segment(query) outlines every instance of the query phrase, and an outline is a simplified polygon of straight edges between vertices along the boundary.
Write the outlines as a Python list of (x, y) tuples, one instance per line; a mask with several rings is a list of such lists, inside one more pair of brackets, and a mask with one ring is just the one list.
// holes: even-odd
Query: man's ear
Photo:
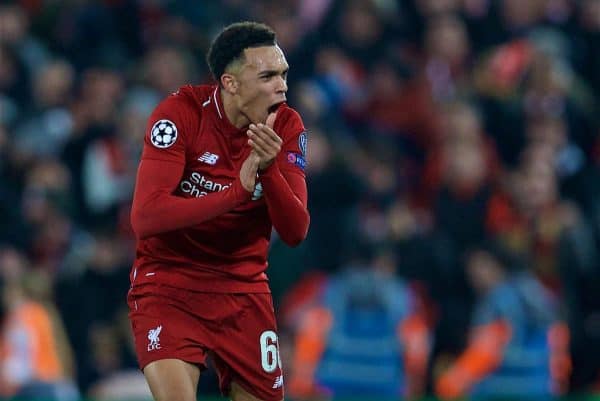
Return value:
[(225, 90), (226, 91), (231, 94), (235, 94), (237, 93), (238, 83), (236, 78), (233, 74), (224, 73), (221, 77), (221, 84)]

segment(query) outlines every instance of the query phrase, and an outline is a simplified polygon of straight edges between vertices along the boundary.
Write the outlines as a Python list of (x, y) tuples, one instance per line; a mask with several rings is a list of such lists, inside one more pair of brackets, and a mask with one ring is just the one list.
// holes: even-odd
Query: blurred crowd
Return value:
[(291, 393), (299, 398), (347, 393), (358, 380), (318, 366), (323, 361), (356, 373), (350, 362), (338, 360), (346, 351), (328, 352), (327, 343), (351, 344), (350, 334), (337, 331), (336, 318), (351, 310), (356, 321), (366, 321), (352, 333), (368, 338), (370, 327), (386, 327), (405, 342), (404, 367), (379, 363), (380, 373), (402, 371), (407, 380), (365, 388), (385, 393), (398, 391), (452, 398), (462, 395), (510, 358), (491, 351), (531, 348), (542, 331), (552, 340), (537, 350), (551, 356), (553, 390), (557, 393), (600, 391), (600, 161), (600, 0), (208, 0), (199, 2), (168, 0), (0, 0), (0, 271), (4, 328), (0, 350), (0, 397), (39, 390), (40, 383), (55, 382), (63, 400), (84, 396), (126, 398), (142, 385), (132, 351), (125, 300), (135, 243), (129, 223), (130, 201), (147, 118), (158, 101), (184, 84), (210, 82), (204, 57), (211, 40), (226, 23), (256, 19), (273, 26), (290, 65), (288, 100), (301, 113), (309, 133), (307, 176), (311, 222), (309, 237), (293, 251), (274, 237), (268, 271), (281, 327), (281, 351)]

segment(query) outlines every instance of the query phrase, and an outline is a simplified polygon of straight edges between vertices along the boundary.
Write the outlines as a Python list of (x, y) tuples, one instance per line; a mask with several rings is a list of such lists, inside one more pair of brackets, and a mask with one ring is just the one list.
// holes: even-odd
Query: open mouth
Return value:
[(272, 105), (268, 108), (268, 114), (275, 112), (284, 101), (280, 101), (282, 102), (278, 102)]

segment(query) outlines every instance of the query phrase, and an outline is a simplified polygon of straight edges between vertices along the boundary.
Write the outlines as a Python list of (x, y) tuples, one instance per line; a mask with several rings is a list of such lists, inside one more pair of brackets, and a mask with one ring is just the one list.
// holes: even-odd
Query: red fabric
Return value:
[[(264, 191), (255, 191), (256, 197), (244, 190), (238, 177), (241, 166), (251, 149), (247, 143), (246, 128), (238, 129), (229, 122), (224, 114), (219, 92), (215, 86), (186, 86), (160, 103), (150, 117), (137, 179), (131, 216), (132, 226), (137, 237), (136, 259), (131, 274), (132, 285), (159, 283), (173, 287), (214, 292), (269, 292), (266, 275), (268, 245), (273, 224), (283, 241), (296, 244), (305, 237), (308, 225), (307, 199), (304, 169), (300, 164), (288, 162), (289, 153), (302, 157), (298, 138), (305, 129), (298, 114), (286, 105), (279, 107), (274, 129), (283, 139), (282, 151), (275, 164), (259, 176)], [(152, 144), (151, 133), (159, 120), (168, 120), (177, 130), (176, 140), (168, 147), (160, 148)]]
[[(232, 379), (248, 392), (261, 400), (278, 401), (283, 400), (282, 372), (278, 357), (277, 328), (270, 294), (248, 294), (244, 295), (201, 293), (165, 287), (146, 286), (136, 288), (129, 293), (128, 301), (136, 351), (140, 368), (158, 359), (175, 358), (206, 367), (206, 359), (209, 349), (217, 371), (222, 393), (228, 395)], [(151, 331), (160, 328), (157, 335), (151, 336)]]
[(143, 240), (158, 234), (203, 223), (227, 212), (249, 199), (251, 194), (244, 190), (239, 179), (234, 182), (230, 190), (211, 193), (205, 196), (189, 199), (171, 194), (174, 188), (178, 186), (183, 167), (177, 163), (148, 159), (142, 160), (139, 167), (132, 214), (132, 225), (137, 235)]
[[(296, 246), (306, 237), (310, 219), (307, 208), (307, 191), (304, 177), (298, 173), (281, 171), (275, 162), (260, 176), (260, 180), (263, 185), (265, 197), (268, 207), (270, 217), (276, 230), (284, 242), (291, 246)], [(291, 189), (295, 188), (296, 192)]]
[(527, 223), (523, 216), (519, 214), (508, 195), (501, 192), (498, 192), (492, 196), (489, 202), (486, 220), (486, 226), (489, 232), (493, 235), (503, 234), (512, 230), (519, 231), (526, 231)]
[(532, 56), (532, 47), (530, 43), (525, 40), (517, 40), (499, 47), (493, 54), (490, 61), (490, 70), (496, 84), (502, 88), (511, 88), (517, 85), (530, 63)]

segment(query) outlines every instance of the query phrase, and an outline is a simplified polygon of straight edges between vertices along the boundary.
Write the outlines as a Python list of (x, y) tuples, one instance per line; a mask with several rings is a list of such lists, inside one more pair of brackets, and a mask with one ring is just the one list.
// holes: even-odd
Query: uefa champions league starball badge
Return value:
[(165, 119), (161, 119), (156, 122), (153, 126), (150, 132), (150, 138), (152, 143), (155, 147), (163, 149), (172, 146), (175, 142), (177, 138), (177, 128), (173, 122)]
[(299, 135), (298, 142), (299, 148), (302, 154), (302, 156), (306, 157), (307, 149), (307, 143), (308, 141), (307, 136), (307, 132), (305, 131)]

